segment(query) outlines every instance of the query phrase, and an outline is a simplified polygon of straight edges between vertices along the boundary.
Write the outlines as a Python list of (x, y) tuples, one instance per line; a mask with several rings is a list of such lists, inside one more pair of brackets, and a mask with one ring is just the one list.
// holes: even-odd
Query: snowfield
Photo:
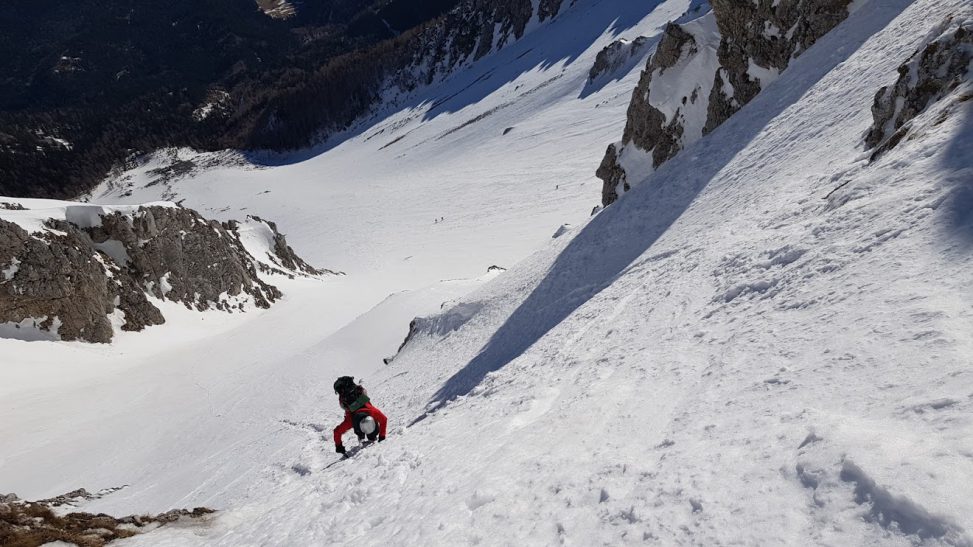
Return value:
[[(384, 113), (339, 144), (270, 165), (212, 167), (152, 185), (160, 159), (116, 176), (90, 197), (96, 203), (135, 203), (168, 198), (220, 219), (254, 214), (277, 222), (295, 250), (315, 266), (344, 271), (347, 277), (280, 281), (285, 298), (269, 310), (245, 314), (177, 312), (171, 324), (121, 336), (110, 346), (0, 339), (5, 381), (0, 384), (0, 489), (35, 499), (79, 488), (127, 487), (81, 508), (122, 514), (206, 505), (222, 511), (207, 526), (168, 526), (119, 545), (618, 545), (973, 545), (973, 105), (970, 79), (915, 119), (910, 137), (871, 163), (863, 145), (875, 92), (897, 79), (897, 69), (947, 16), (973, 19), (967, 0), (861, 0), (850, 18), (800, 56), (739, 114), (662, 166), (610, 207), (589, 218), (601, 188), (593, 173), (607, 144), (618, 138), (638, 70), (586, 92), (588, 71), (598, 51), (619, 37), (655, 36), (689, 7), (689, 0), (637, 3), (620, 0), (580, 0), (557, 19), (417, 96), (412, 106)], [(374, 401), (391, 419), (388, 440), (340, 463), (329, 436), (341, 417), (330, 384), (341, 373), (362, 378)], [(421, 316), (408, 342), (388, 366), (414, 316)], [(550, 238), (565, 222), (575, 227)]]

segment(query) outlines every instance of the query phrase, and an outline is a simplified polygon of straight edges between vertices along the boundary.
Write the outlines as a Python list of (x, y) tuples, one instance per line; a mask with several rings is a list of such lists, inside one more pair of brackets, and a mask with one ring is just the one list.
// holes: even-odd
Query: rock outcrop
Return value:
[(650, 43), (650, 39), (642, 35), (633, 40), (621, 39), (613, 41), (599, 52), (589, 72), (589, 82), (593, 82), (606, 75), (614, 73), (641, 54)]
[(72, 226), (57, 223), (41, 235), (32, 235), (16, 224), (0, 219), (0, 262), (5, 268), (0, 279), (0, 323), (14, 323), (16, 328), (33, 329), (55, 333), (65, 340), (110, 341), (114, 332), (110, 316), (116, 308), (127, 318), (121, 328), (128, 330), (138, 330), (164, 321), (160, 311), (149, 303), (144, 292), (133, 286), (133, 281), (122, 276), (116, 279), (119, 267), (104, 260), (84, 233)]
[(110, 342), (116, 326), (129, 332), (166, 322), (154, 299), (178, 302), (193, 310), (243, 310), (249, 305), (267, 309), (282, 293), (258, 274), (311, 275), (321, 274), (295, 254), (274, 224), (251, 217), (245, 223), (208, 221), (194, 211), (170, 205), (154, 205), (116, 209), (82, 204), (65, 204), (63, 217), (43, 218), (26, 214), (0, 217), (0, 326), (46, 333), (63, 340)]
[(743, 2), (732, 0), (711, 0), (712, 7), (696, 2), (684, 18), (667, 26), (641, 77), (628, 108), (626, 125), (621, 141), (610, 145), (596, 174), (603, 182), (602, 203), (608, 205), (684, 148), (715, 129), (751, 100), (785, 70), (790, 62), (847, 17), (850, 0), (758, 0)]
[(970, 82), (971, 61), (973, 57), (973, 21), (948, 19), (939, 28), (898, 70), (899, 77), (893, 85), (883, 87), (876, 93), (872, 107), (873, 124), (865, 137), (866, 148), (873, 149), (872, 159), (896, 146), (909, 132), (912, 120), (934, 103), (958, 88), (962, 84)]
[(55, 500), (78, 497), (89, 499), (100, 497), (90, 495), (83, 489), (48, 500), (34, 501), (22, 501), (15, 495), (0, 496), (0, 545), (21, 546), (54, 545), (76, 545), (82, 547), (100, 547), (108, 543), (152, 530), (164, 525), (178, 522), (187, 526), (193, 523), (203, 524), (216, 511), (203, 507), (198, 507), (191, 510), (175, 509), (156, 515), (135, 515), (118, 518), (105, 514), (60, 511), (56, 513), (53, 508), (66, 505)]

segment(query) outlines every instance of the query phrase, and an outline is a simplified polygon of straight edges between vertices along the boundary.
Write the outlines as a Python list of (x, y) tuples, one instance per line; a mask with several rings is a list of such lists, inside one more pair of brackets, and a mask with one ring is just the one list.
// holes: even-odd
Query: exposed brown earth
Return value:
[(110, 515), (75, 512), (59, 515), (51, 508), (64, 504), (57, 502), (71, 499), (84, 498), (87, 492), (80, 490), (47, 500), (32, 502), (20, 500), (14, 495), (0, 496), (0, 545), (7, 547), (37, 547), (49, 542), (60, 541), (74, 544), (80, 547), (100, 547), (115, 540), (131, 537), (183, 519), (204, 523), (206, 516), (212, 514), (214, 510), (199, 506), (191, 510), (179, 509), (155, 515), (136, 515), (117, 518)]

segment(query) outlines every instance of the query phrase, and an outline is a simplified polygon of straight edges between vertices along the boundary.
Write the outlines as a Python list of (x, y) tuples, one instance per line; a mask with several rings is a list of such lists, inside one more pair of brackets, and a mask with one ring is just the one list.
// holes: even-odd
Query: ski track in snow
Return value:
[[(329, 289), (295, 284), (284, 303), (234, 329), (202, 357), (208, 338), (131, 369), (111, 362), (112, 350), (146, 351), (124, 336), (115, 350), (57, 346), (56, 355), (89, 352), (109, 360), (108, 370), (134, 371), (140, 390), (95, 378), (92, 394), (118, 396), (98, 409), (139, 408), (122, 423), (138, 433), (94, 473), (90, 459), (65, 469), (74, 475), (19, 482), (40, 492), (123, 483), (131, 487), (85, 506), (99, 511), (213, 503), (225, 511), (207, 527), (171, 527), (121, 542), (128, 545), (506, 544), (825, 545), (973, 545), (973, 369), (972, 230), (953, 216), (972, 175), (971, 107), (968, 101), (939, 123), (940, 104), (914, 120), (917, 134), (869, 165), (861, 147), (874, 91), (890, 82), (925, 33), (948, 14), (973, 14), (962, 0), (871, 0), (799, 58), (749, 106), (588, 222), (582, 213), (598, 193), (590, 175), (605, 144), (617, 138), (634, 73), (581, 101), (577, 97), (594, 54), (613, 37), (610, 32), (573, 64), (524, 73), (524, 90), (565, 73), (542, 92), (514, 102), (516, 81), (464, 109), (427, 120), (406, 111), (380, 137), (355, 138), (306, 163), (257, 171), (210, 170), (170, 187), (194, 206), (254, 203), (257, 189), (274, 184), (259, 215), (278, 221), (300, 253), (309, 246), (313, 263), (351, 273)], [(388, 440), (341, 463), (331, 449), (331, 429), (339, 418), (329, 386), (336, 373), (354, 370), (392, 421)], [(26, 433), (71, 410), (56, 395), (86, 393), (68, 381), (54, 394), (13, 392), (19, 417), (49, 406), (50, 411), (0, 433), (26, 441), (22, 451), (0, 455), (0, 477), (41, 463), (55, 469), (66, 458), (50, 454), (51, 432)], [(501, 62), (541, 43), (569, 35), (587, 4), (561, 18), (485, 64)], [(411, 313), (430, 317), (388, 368), (374, 364), (400, 343)], [(637, 26), (645, 34), (678, 15), (688, 2), (668, 2)], [(154, 372), (178, 356), (210, 367), (175, 367), (185, 378)], [(474, 258), (514, 268), (487, 282)], [(385, 155), (360, 164), (381, 148), (403, 166), (379, 180)], [(215, 389), (208, 412), (202, 412), (192, 382)], [(541, 246), (566, 219), (579, 227)], [(309, 184), (324, 168), (335, 177), (333, 186)], [(63, 428), (99, 424), (62, 417)], [(389, 188), (416, 191), (411, 203)], [(135, 184), (132, 200), (154, 195)], [(105, 457), (94, 442), (80, 452)], [(253, 336), (267, 346), (254, 355)], [(166, 425), (167, 406), (178, 420)], [(516, 155), (504, 139), (517, 138)]]

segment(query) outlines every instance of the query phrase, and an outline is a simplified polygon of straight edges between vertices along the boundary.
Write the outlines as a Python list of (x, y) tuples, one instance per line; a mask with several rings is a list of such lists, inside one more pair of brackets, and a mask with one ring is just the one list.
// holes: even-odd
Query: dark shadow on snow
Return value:
[(962, 117), (960, 128), (953, 137), (943, 156), (944, 167), (957, 172), (956, 183), (945, 203), (946, 226), (949, 234), (958, 239), (961, 245), (967, 250), (973, 246), (973, 97), (967, 97), (955, 114)]
[(430, 410), (413, 421), (418, 422), (456, 398), (467, 394), (481, 382), (486, 375), (501, 368), (517, 357), (582, 305), (616, 280), (638, 258), (647, 252), (692, 203), (709, 182), (777, 116), (797, 101), (822, 78), (852, 55), (868, 38), (888, 25), (912, 0), (882, 3), (898, 9), (866, 5), (791, 64), (778, 80), (711, 135), (663, 166), (643, 184), (596, 216), (560, 254), (545, 277), (471, 361), (444, 383), (430, 402)]
[[(424, 115), (423, 120), (432, 119), (444, 113), (455, 112), (479, 102), (525, 73), (535, 70), (548, 70), (559, 64), (570, 65), (607, 31), (616, 38), (637, 24), (660, 5), (663, 0), (654, 0), (645, 2), (615, 2), (611, 9), (604, 7), (602, 2), (593, 2), (585, 9), (567, 9), (551, 23), (559, 26), (556, 32), (533, 32), (476, 63), (483, 69), (459, 72), (442, 85), (434, 86), (427, 95), (421, 93), (413, 107), (428, 101), (434, 104)], [(551, 77), (558, 75), (552, 72)]]
[(309, 160), (333, 150), (345, 142), (366, 132), (370, 127), (370, 123), (359, 123), (348, 129), (331, 134), (326, 138), (307, 148), (298, 150), (279, 152), (268, 150), (245, 150), (240, 153), (252, 165), (263, 167), (277, 167), (298, 164)]

